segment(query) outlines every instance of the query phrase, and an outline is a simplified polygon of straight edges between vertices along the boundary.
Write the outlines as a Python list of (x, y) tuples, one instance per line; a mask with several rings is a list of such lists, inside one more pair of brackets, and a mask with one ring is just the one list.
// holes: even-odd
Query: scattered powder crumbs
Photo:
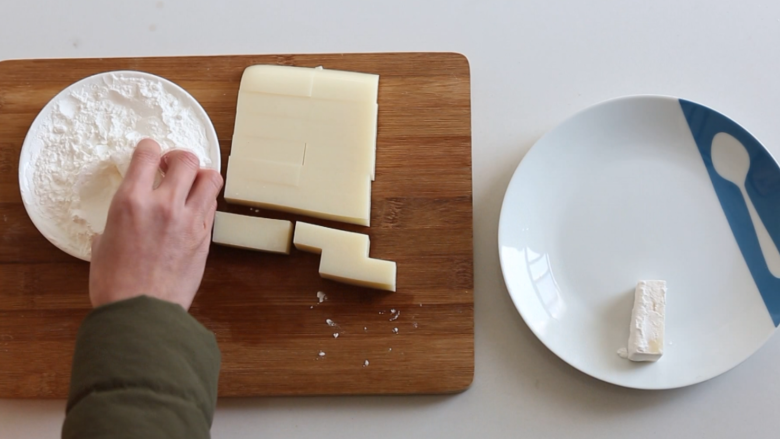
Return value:
[(334, 333), (333, 336), (334, 338), (338, 338), (339, 337), (339, 333)]
[(315, 306), (310, 306), (310, 309), (313, 309), (314, 307)]
[(379, 314), (382, 315), (384, 314), (384, 311), (379, 311)]
[(363, 364), (363, 367), (365, 367), (369, 366), (370, 362), (369, 364), (369, 360), (365, 360)]
[(321, 303), (327, 300), (327, 296), (324, 292), (320, 291), (318, 291), (317, 294), (317, 298), (319, 303)]
[[(389, 319), (389, 321), (394, 321), (398, 319), (400, 315), (400, 310), (398, 310), (396, 314)], [(394, 309), (393, 312), (395, 311)]]
[(329, 319), (326, 319), (326, 321), (327, 325), (332, 327), (336, 326), (336, 324), (333, 320)]
[(395, 309), (391, 309), (390, 312), (392, 314), (393, 314), (397, 311)]
[(413, 326), (415, 329), (418, 328), (418, 324), (417, 322), (413, 322)]
[(398, 328), (396, 327), (397, 328), (393, 328), (392, 332), (395, 334), (398, 334), (399, 332)]
[(367, 327), (364, 327), (364, 332), (367, 332)]
[(421, 307), (424, 305), (421, 303), (418, 305)]
[(392, 348), (388, 348), (388, 352), (392, 352)]
[(323, 357), (327, 354), (323, 351), (319, 351), (318, 355), (319, 357)]

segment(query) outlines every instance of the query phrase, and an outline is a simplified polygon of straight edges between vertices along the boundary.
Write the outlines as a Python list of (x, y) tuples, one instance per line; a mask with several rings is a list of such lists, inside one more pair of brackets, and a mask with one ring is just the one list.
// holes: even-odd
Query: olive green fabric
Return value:
[(144, 296), (98, 307), (88, 315), (79, 330), (74, 357), (70, 388), (62, 437), (66, 439), (121, 438), (193, 438), (208, 438), (216, 402), (218, 376), (221, 358), (214, 335), (200, 324), (179, 305)]

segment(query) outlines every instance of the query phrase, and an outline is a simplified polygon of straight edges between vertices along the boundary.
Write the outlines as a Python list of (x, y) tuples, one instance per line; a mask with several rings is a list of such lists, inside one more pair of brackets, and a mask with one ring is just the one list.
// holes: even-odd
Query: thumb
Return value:
[(126, 171), (122, 185), (126, 187), (135, 187), (140, 188), (145, 191), (151, 191), (154, 185), (155, 178), (159, 172), (159, 168), (161, 159), (161, 151), (160, 146), (156, 141), (149, 139), (143, 139), (138, 144), (134, 151), (129, 165)]

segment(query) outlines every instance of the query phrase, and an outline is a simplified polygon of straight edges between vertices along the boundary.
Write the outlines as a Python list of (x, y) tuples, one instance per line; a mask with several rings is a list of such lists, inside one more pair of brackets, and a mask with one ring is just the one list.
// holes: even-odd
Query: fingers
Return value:
[(204, 228), (207, 232), (208, 240), (210, 244), (211, 238), (211, 233), (213, 226), (216, 212), (217, 208), (217, 203), (215, 199), (207, 211), (204, 220)]
[(162, 159), (161, 166), (165, 173), (165, 175), (157, 190), (168, 191), (172, 193), (174, 199), (179, 200), (184, 204), (187, 199), (200, 168), (199, 159), (191, 152), (180, 150), (175, 150), (165, 154)]
[(216, 210), (217, 210), (217, 202), (215, 199), (207, 210), (206, 214), (203, 220), (204, 232), (205, 230), (204, 238), (201, 244), (201, 250), (207, 253), (210, 247), (211, 243), (212, 230), (214, 222)]
[(153, 140), (149, 139), (144, 139), (137, 145), (126, 173), (122, 185), (133, 190), (147, 190), (151, 192), (159, 167), (161, 152), (159, 144)]
[(196, 210), (205, 214), (214, 206), (217, 197), (223, 185), (223, 179), (219, 172), (211, 169), (200, 169), (187, 199), (186, 205)]
[(102, 238), (102, 234), (96, 234), (92, 236), (91, 245), (91, 254), (94, 256), (96, 253), (97, 248), (99, 247), (101, 238)]

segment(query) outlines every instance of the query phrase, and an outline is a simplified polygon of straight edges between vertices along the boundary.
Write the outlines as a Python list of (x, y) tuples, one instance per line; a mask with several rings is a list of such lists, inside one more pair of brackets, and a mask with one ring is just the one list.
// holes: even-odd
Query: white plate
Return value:
[[(780, 168), (763, 146), (748, 132), (723, 115), (698, 104), (669, 97), (641, 96), (607, 101), (576, 114), (540, 139), (520, 163), (506, 191), (499, 223), (499, 254), (506, 285), (517, 309), (536, 336), (561, 359), (593, 377), (622, 386), (647, 389), (661, 389), (687, 386), (715, 377), (742, 362), (762, 346), (780, 321), (780, 280), (771, 273), (780, 274)], [(664, 279), (668, 283), (665, 353), (657, 363), (634, 363), (617, 356), (617, 349), (626, 346), (635, 285), (639, 279)], [(730, 181), (746, 180), (746, 192), (755, 208), (749, 207), (738, 186)]]
[(179, 98), (184, 105), (192, 108), (196, 115), (201, 120), (209, 147), (210, 168), (221, 170), (221, 157), (218, 140), (214, 127), (208, 115), (196, 99), (178, 85), (164, 78), (147, 73), (135, 71), (112, 71), (94, 75), (83, 79), (69, 86), (56, 95), (41, 111), (31, 125), (22, 147), (19, 165), (19, 180), (22, 199), (27, 213), (38, 230), (53, 244), (63, 251), (75, 257), (88, 261), (90, 255), (85, 254), (73, 240), (55, 223), (47, 219), (34, 195), (34, 164), (43, 146), (38, 134), (58, 102), (70, 96), (73, 91), (104, 81), (107, 76), (113, 75), (159, 81), (167, 92)]

